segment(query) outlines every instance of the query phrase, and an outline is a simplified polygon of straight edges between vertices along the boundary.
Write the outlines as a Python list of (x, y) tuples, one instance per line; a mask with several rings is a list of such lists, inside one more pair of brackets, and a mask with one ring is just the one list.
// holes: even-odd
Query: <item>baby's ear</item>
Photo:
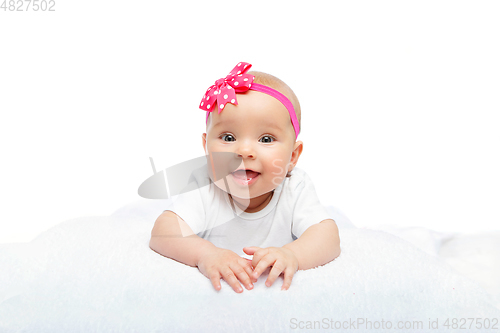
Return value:
[(295, 165), (296, 165), (301, 154), (303, 150), (303, 142), (301, 141), (296, 141), (294, 145), (294, 149), (292, 152), (292, 156), (290, 162), (290, 163), (292, 167), (289, 171), (291, 171)]
[(205, 149), (205, 154), (207, 154), (206, 143), (206, 133), (203, 133), (202, 136), (202, 144), (204, 151)]

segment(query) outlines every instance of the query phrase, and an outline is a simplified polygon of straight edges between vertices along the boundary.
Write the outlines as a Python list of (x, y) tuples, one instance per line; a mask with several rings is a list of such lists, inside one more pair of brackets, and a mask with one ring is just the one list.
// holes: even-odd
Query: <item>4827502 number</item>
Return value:
[(498, 318), (451, 318), (453, 319), (448, 318), (442, 325), (448, 329), (470, 329), (474, 328), (479, 329), (499, 329), (498, 323), (499, 323)]
[(19, 12), (36, 11), (55, 11), (55, 0), (3, 0), (0, 6), (0, 10), (13, 12), (15, 11)]

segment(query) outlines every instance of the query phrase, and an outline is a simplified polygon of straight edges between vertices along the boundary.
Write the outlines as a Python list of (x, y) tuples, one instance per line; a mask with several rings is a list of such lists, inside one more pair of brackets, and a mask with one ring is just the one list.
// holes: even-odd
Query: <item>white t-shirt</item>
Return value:
[[(228, 194), (220, 189), (212, 182), (198, 189), (178, 195), (166, 210), (174, 212), (188, 224), (195, 234), (211, 242), (218, 247), (231, 250), (243, 257), (250, 257), (243, 252), (243, 247), (251, 246), (266, 247), (280, 247), (291, 242), (302, 235), (305, 230), (312, 225), (331, 218), (324, 206), (318, 200), (313, 183), (304, 171), (298, 168), (293, 168), (290, 177), (286, 177), (280, 185), (275, 189), (271, 200), (266, 207), (255, 213), (244, 212), (235, 205), (233, 210)], [(206, 166), (193, 172), (191, 180), (199, 184), (207, 184), (208, 173)]]

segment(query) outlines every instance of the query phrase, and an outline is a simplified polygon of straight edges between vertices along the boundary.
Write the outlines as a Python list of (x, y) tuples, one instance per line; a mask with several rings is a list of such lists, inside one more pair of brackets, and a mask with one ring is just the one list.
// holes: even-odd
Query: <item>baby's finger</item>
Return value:
[(237, 279), (232, 270), (228, 267), (223, 271), (221, 271), (222, 277), (233, 289), (234, 291), (239, 293), (243, 292), (243, 289)]
[(253, 277), (257, 279), (269, 266), (273, 265), (276, 260), (276, 258), (275, 257), (271, 255), (267, 255), (261, 259), (257, 265), (258, 266), (254, 268)]
[(221, 289), (220, 280), (220, 275), (218, 271), (214, 271), (210, 273), (210, 279), (212, 283), (213, 286), (217, 291)]
[(285, 266), (280, 263), (281, 262), (276, 261), (271, 270), (265, 283), (267, 287), (270, 287), (274, 282), (277, 278), (282, 272), (284, 270)]
[(257, 279), (253, 278), (253, 268), (251, 262), (252, 261), (248, 259), (244, 259), (244, 262), (241, 263), (242, 267), (246, 270), (245, 271), (251, 279), (253, 283), (257, 281)]
[(252, 267), (255, 269), (264, 256), (265, 256), (269, 253), (269, 249), (267, 248), (263, 248), (265, 249), (260, 249), (255, 252), (252, 259)]
[(253, 287), (250, 277), (243, 267), (236, 263), (236, 264), (231, 265), (230, 267), (235, 275), (241, 282), (246, 288), (248, 290), (252, 289)]
[(282, 286), (281, 290), (288, 290), (291, 285), (292, 280), (295, 272), (289, 267), (287, 267), (284, 271), (284, 282)]
[(256, 251), (260, 249), (260, 247), (252, 246), (248, 247), (244, 247), (243, 250), (246, 254), (251, 255), (253, 255)]

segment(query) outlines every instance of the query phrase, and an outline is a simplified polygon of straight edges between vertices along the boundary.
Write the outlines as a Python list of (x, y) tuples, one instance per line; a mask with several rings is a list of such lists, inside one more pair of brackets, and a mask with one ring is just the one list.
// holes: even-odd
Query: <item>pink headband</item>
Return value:
[(236, 93), (243, 93), (249, 90), (253, 90), (261, 92), (271, 96), (277, 99), (285, 106), (289, 113), (294, 130), (297, 138), (300, 130), (298, 120), (293, 105), (287, 97), (276, 90), (260, 84), (253, 83), (255, 76), (248, 74), (244, 74), (253, 66), (249, 63), (241, 62), (224, 78), (218, 79), (214, 85), (210, 86), (201, 101), (199, 108), (207, 112), (206, 117), (206, 121), (208, 121), (209, 114), (212, 112), (216, 101), (220, 113), (227, 103), (238, 105), (236, 97)]

